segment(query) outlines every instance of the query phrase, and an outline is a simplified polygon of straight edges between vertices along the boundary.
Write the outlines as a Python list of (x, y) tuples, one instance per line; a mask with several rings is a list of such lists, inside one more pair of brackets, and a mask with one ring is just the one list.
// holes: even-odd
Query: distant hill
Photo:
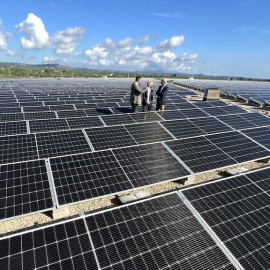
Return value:
[[(57, 64), (43, 64), (37, 65), (21, 63), (9, 62), (0, 62), (0, 68), (15, 68), (19, 69), (32, 70), (41, 71), (46, 69), (58, 71), (78, 72), (87, 73), (112, 74), (123, 74), (127, 75), (134, 76), (138, 74), (145, 76), (152, 76), (150, 75), (159, 76), (166, 76), (172, 78), (188, 78), (192, 76), (197, 79), (219, 79), (223, 80), (234, 79), (240, 78), (236, 76), (231, 77), (227, 76), (214, 76), (201, 74), (181, 73), (164, 72), (160, 70), (155, 70), (133, 71), (125, 71), (109, 69), (93, 69), (73, 67)], [(248, 80), (248, 78), (241, 77), (242, 80)]]

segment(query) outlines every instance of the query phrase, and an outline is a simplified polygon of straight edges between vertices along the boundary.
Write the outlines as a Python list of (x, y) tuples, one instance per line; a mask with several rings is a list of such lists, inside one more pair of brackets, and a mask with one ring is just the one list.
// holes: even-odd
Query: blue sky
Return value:
[(14, 0), (1, 2), (0, 19), (0, 61), (38, 64), (47, 63), (58, 63), (72, 66), (104, 69), (109, 68), (132, 71), (139, 70), (160, 70), (169, 72), (200, 73), (212, 75), (246, 76), (251, 77), (270, 78), (270, 54), (269, 50), (270, 40), (270, 0), (206, 0), (144, 1), (140, 0), (134, 1), (114, 0), (92, 1), (88, 0), (66, 1), (57, 0), (51, 1), (30, 0), (24, 1)]

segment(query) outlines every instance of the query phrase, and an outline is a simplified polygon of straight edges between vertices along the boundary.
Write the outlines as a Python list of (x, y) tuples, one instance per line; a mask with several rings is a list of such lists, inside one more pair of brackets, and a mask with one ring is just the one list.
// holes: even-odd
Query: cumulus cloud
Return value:
[(26, 38), (22, 37), (21, 40), (21, 47), (24, 49), (40, 49), (45, 48), (49, 46), (49, 35), (45, 28), (45, 27), (41, 19), (32, 13), (29, 13), (27, 19), (22, 22), (18, 25), (14, 25), (20, 33), (24, 34), (28, 37)]
[(2, 21), (0, 18), (0, 50), (5, 50), (3, 51), (7, 50), (7, 41), (11, 39), (12, 38), (12, 34), (7, 32), (5, 34), (4, 29), (5, 29), (2, 23)]
[(114, 69), (127, 69), (132, 70), (148, 68), (154, 70), (168, 70), (183, 71), (191, 69), (190, 65), (194, 64), (198, 56), (195, 54), (184, 53), (180, 55), (176, 55), (173, 51), (177, 47), (181, 46), (184, 41), (184, 36), (175, 36), (169, 39), (164, 40), (157, 45), (157, 47), (147, 46), (141, 46), (147, 43), (148, 36), (146, 36), (143, 41), (129, 38), (116, 42), (111, 39), (105, 39), (104, 43), (95, 45), (89, 49), (85, 51), (84, 55), (85, 57), (85, 65), (89, 67), (110, 67)]
[(160, 42), (157, 47), (158, 48), (164, 50), (170, 50), (175, 48), (183, 44), (184, 40), (185, 40), (183, 35), (179, 36), (173, 36), (172, 38), (168, 39), (165, 40)]
[(83, 39), (83, 35), (86, 33), (86, 29), (82, 27), (76, 27), (74, 28), (68, 28), (64, 31), (59, 31), (55, 34), (53, 36), (50, 40), (54, 47), (54, 53), (60, 56), (64, 56), (71, 55), (73, 54), (75, 49)]
[(30, 13), (24, 21), (17, 25), (15, 25), (19, 33), (24, 34), (28, 37), (27, 38), (23, 37), (21, 39), (21, 47), (24, 49), (32, 49), (36, 50), (45, 48), (50, 47), (54, 49), (54, 53), (59, 56), (69, 56), (79, 54), (74, 52), (75, 49), (83, 39), (83, 35), (86, 33), (86, 29), (82, 27), (70, 27), (65, 30), (57, 32), (51, 36), (49, 34), (46, 30), (44, 24), (41, 19), (32, 13)]

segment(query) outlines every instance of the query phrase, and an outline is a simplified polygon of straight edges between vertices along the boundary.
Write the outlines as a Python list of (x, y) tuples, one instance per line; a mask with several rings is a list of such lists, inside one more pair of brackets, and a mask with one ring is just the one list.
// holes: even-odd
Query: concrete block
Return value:
[(191, 177), (190, 175), (186, 181), (185, 180), (185, 185), (193, 185), (195, 182), (195, 176), (191, 175)]
[(70, 212), (68, 207), (59, 207), (61, 208), (57, 208), (53, 210), (52, 209), (53, 219), (58, 219), (65, 218), (70, 216)]
[(151, 194), (149, 192), (145, 191), (134, 191), (134, 195), (135, 195), (137, 199), (141, 199), (151, 197)]
[(233, 175), (231, 176), (236, 175), (249, 171), (247, 168), (243, 167), (238, 167), (240, 168), (229, 169), (227, 172), (227, 174), (231, 175)]
[(136, 196), (132, 194), (127, 194), (129, 195), (124, 195), (119, 197), (120, 202), (123, 204), (132, 202), (137, 200), (137, 197)]

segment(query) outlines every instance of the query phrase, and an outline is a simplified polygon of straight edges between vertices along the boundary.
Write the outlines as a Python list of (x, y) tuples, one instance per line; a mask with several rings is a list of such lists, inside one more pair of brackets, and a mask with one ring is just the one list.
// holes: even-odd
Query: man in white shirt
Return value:
[(147, 111), (151, 111), (153, 98), (153, 92), (152, 88), (153, 84), (150, 80), (147, 84), (147, 88), (146, 92), (142, 94), (142, 110), (143, 112)]

